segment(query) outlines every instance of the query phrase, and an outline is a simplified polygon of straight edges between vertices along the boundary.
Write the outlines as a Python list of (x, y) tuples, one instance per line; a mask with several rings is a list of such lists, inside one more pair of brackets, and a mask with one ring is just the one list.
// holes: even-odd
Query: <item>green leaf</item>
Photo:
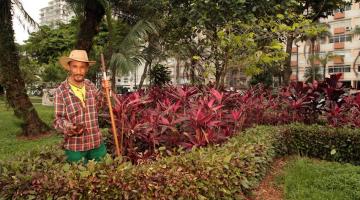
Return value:
[(337, 150), (336, 152), (336, 149), (332, 149), (330, 153), (332, 155), (336, 154)]
[(229, 163), (233, 156), (233, 153), (232, 153), (228, 155), (224, 158), (224, 163)]

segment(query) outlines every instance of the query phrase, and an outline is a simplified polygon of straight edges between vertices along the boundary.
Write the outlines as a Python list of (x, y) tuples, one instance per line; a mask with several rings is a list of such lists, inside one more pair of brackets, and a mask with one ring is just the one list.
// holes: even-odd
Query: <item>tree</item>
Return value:
[(324, 75), (320, 73), (321, 71), (321, 70), (320, 66), (316, 65), (317, 66), (307, 67), (305, 70), (304, 78), (306, 79), (306, 82), (311, 83), (315, 80), (320, 80), (323, 76)]
[[(115, 76), (119, 74), (119, 73), (123, 75), (126, 74), (135, 69), (144, 62), (145, 58), (142, 50), (145, 48), (146, 41), (149, 35), (156, 33), (156, 29), (153, 24), (147, 21), (140, 20), (133, 26), (122, 40), (118, 41), (114, 41), (113, 53), (111, 57), (110, 63), (110, 67), (112, 71), (113, 80), (115, 80)], [(148, 52), (151, 49), (147, 48)]]
[(160, 64), (156, 64), (150, 71), (150, 84), (154, 86), (160, 86), (160, 87), (168, 83), (170, 83), (171, 80), (170, 75), (171, 72), (170, 71), (166, 66)]
[[(74, 48), (77, 40), (76, 36), (78, 31), (78, 26), (79, 20), (73, 18), (69, 23), (65, 24), (61, 23), (57, 24), (56, 28), (52, 28), (45, 26), (41, 26), (38, 31), (31, 33), (29, 38), (22, 47), (24, 54), (23, 56), (37, 63), (38, 67), (43, 69), (40, 75), (44, 82), (58, 83), (64, 81), (68, 73), (59, 65), (58, 60), (61, 55), (68, 55), (70, 51)], [(107, 42), (108, 32), (106, 25), (102, 22), (99, 26), (99, 33), (93, 38), (93, 50), (89, 54), (90, 58), (100, 57), (99, 56)], [(92, 66), (87, 74), (87, 78), (95, 82), (96, 80), (96, 75), (99, 70), (99, 62), (94, 66)]]
[[(305, 41), (306, 41), (304, 48), (304, 54), (306, 58), (306, 49), (308, 45), (306, 44), (310, 44), (309, 51), (308, 62), (313, 70), (313, 75), (312, 80), (319, 80), (315, 78), (318, 76), (316, 74), (315, 63), (316, 61), (320, 61), (319, 58), (319, 54), (317, 53), (320, 49), (316, 49), (316, 43), (320, 43), (319, 39), (320, 40), (324, 39), (327, 37), (331, 36), (331, 34), (329, 31), (329, 26), (325, 24), (315, 23), (313, 23), (308, 26), (306, 26), (303, 34), (300, 38), (300, 40)], [(317, 45), (320, 46), (320, 44)]]
[[(353, 66), (353, 70), (356, 75), (357, 77), (358, 75), (358, 71), (356, 67), (357, 62), (360, 56), (360, 51), (359, 51), (355, 59), (354, 58)], [(353, 30), (353, 36), (360, 35), (360, 28), (359, 26), (355, 26), (357, 27)]]
[(6, 93), (6, 98), (9, 104), (14, 110), (16, 116), (23, 120), (22, 129), (22, 134), (26, 136), (35, 136), (47, 133), (51, 129), (39, 117), (28, 96), (25, 89), (25, 83), (20, 71), (19, 64), (19, 54), (14, 41), (14, 34), (12, 18), (13, 6), (14, 4), (17, 9), (27, 20), (33, 24), (35, 23), (22, 7), (21, 3), (17, 0), (2, 0), (0, 3), (0, 70), (0, 83), (5, 87)]
[[(275, 9), (271, 9), (282, 14), (287, 17), (283, 18), (288, 20), (288, 14), (291, 13), (295, 14), (295, 16), (299, 16), (303, 15), (305, 19), (309, 20), (312, 22), (317, 22), (321, 18), (325, 18), (333, 14), (333, 10), (338, 9), (343, 10), (344, 6), (352, 3), (351, 1), (341, 0), (298, 0), (294, 1), (280, 0), (276, 0), (274, 1), (268, 1), (268, 6), (274, 7), (274, 3), (276, 5), (280, 5)], [(289, 55), (284, 64), (284, 73), (283, 75), (284, 79), (284, 83), (286, 86), (289, 82), (291, 74), (291, 52), (293, 43), (295, 39), (301, 36), (302, 32), (297, 29), (292, 30), (294, 31), (289, 31), (286, 37), (286, 53)], [(289, 20), (287, 24), (288, 26), (292, 26), (296, 25), (293, 20)], [(354, 1), (358, 3), (358, 0)]]
[(333, 52), (326, 52), (325, 54), (321, 56), (320, 54), (318, 58), (317, 58), (320, 62), (323, 69), (323, 80), (325, 80), (326, 72), (327, 65), (328, 61), (336, 57), (337, 57), (337, 55), (332, 53)]
[(78, 1), (83, 7), (81, 20), (80, 27), (77, 37), (76, 48), (85, 50), (89, 53), (91, 49), (93, 44), (93, 39), (95, 36), (99, 31), (99, 27), (102, 20), (105, 14), (105, 9), (103, 3), (102, 4), (100, 0), (80, 0)]

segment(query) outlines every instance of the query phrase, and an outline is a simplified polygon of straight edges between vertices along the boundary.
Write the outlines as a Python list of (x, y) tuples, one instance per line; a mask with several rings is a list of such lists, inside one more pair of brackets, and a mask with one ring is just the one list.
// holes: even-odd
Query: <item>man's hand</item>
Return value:
[(102, 87), (105, 89), (111, 89), (111, 82), (108, 80), (102, 79)]
[(78, 135), (82, 134), (84, 130), (84, 125), (81, 124), (75, 125), (72, 123), (68, 123), (65, 128), (66, 128), (65, 135), (71, 136)]

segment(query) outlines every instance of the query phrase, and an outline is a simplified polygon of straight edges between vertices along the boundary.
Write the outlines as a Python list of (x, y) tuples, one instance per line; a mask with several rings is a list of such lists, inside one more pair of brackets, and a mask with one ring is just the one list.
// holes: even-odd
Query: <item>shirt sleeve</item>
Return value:
[(96, 102), (96, 107), (98, 111), (102, 111), (106, 108), (107, 102), (106, 104), (107, 99), (106, 98), (105, 91), (102, 87), (99, 89), (97, 89), (96, 96), (97, 101)]
[(66, 134), (67, 131), (67, 127), (72, 123), (66, 119), (66, 115), (65, 111), (64, 100), (61, 91), (57, 89), (55, 93), (54, 99), (55, 117), (53, 124), (54, 128), (59, 132)]

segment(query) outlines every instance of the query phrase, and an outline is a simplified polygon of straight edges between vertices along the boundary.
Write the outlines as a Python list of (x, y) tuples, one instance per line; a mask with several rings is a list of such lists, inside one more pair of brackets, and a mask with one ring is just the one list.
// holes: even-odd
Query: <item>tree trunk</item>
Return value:
[(356, 64), (360, 56), (360, 52), (359, 52), (356, 57), (353, 64), (353, 70), (356, 76), (358, 76), (358, 70), (356, 68)]
[(196, 77), (195, 70), (197, 61), (195, 59), (191, 58), (190, 72), (190, 76), (191, 84), (196, 84)]
[(316, 80), (315, 64), (314, 61), (315, 63), (315, 41), (313, 40), (311, 40), (311, 58), (312, 56), (311, 60), (312, 76), (312, 82)]
[(217, 59), (215, 62), (215, 85), (217, 88), (220, 84), (220, 82), (222, 71), (222, 66)]
[(228, 51), (226, 51), (224, 57), (224, 66), (222, 68), (220, 80), (220, 85), (219, 83), (220, 88), (224, 88), (225, 84), (225, 79), (228, 68)]
[(178, 58), (176, 58), (176, 65), (175, 72), (176, 72), (175, 76), (176, 84), (180, 84), (180, 62)]
[(292, 73), (291, 64), (292, 47), (294, 39), (294, 37), (290, 35), (289, 37), (288, 35), (286, 46), (286, 52), (288, 55), (285, 60), (284, 66), (283, 77), (283, 83), (284, 85), (288, 85), (290, 81), (290, 77)]
[(141, 76), (141, 77), (138, 89), (140, 90), (141, 89), (146, 78), (148, 73), (148, 69), (151, 64), (151, 61), (146, 61), (143, 73)]
[(105, 13), (105, 10), (102, 4), (97, 0), (87, 0), (86, 2), (85, 0), (84, 11), (84, 19), (81, 23), (80, 28), (80, 30), (78, 34), (76, 48), (86, 50), (88, 53), (91, 50), (93, 37), (99, 32), (99, 25)]
[(11, 8), (12, 10), (11, 0), (2, 0), (0, 3), (0, 7), (3, 8), (0, 14), (0, 73), (6, 76), (0, 76), (0, 82), (4, 87), (6, 91), (6, 99), (9, 104), (14, 110), (14, 114), (19, 118), (23, 120), (22, 129), (22, 135), (27, 136), (35, 136), (47, 133), (51, 129), (39, 117), (26, 92), (24, 79), (20, 76), (19, 57), (14, 40), (14, 31), (12, 25), (12, 19)]

